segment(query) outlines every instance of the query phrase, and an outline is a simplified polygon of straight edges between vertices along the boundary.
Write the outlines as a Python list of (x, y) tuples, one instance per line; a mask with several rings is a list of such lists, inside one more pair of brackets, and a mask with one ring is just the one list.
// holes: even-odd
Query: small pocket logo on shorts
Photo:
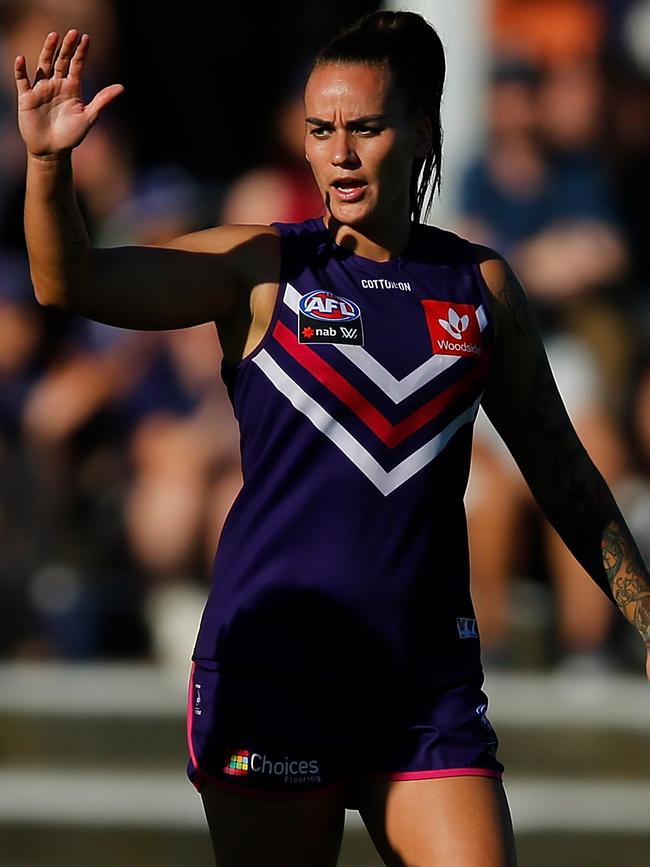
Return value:
[(478, 639), (479, 637), (477, 626), (477, 622), (475, 618), (456, 617), (456, 620), (458, 632), (461, 639), (466, 639), (471, 638)]
[(202, 714), (201, 703), (201, 684), (195, 681), (194, 686), (194, 714), (199, 716)]

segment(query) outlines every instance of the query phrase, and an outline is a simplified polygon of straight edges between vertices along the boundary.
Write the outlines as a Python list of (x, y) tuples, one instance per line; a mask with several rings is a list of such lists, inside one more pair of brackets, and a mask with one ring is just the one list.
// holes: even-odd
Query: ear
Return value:
[(431, 119), (427, 116), (422, 116), (417, 122), (413, 156), (416, 158), (424, 158), (431, 151), (433, 144), (433, 137)]

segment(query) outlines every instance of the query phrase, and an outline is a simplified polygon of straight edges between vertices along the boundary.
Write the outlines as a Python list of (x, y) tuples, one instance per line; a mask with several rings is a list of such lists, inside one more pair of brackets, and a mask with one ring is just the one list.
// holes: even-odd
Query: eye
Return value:
[(326, 137), (330, 133), (330, 129), (326, 127), (315, 127), (310, 130), (309, 133), (312, 136), (318, 139), (322, 139)]
[(365, 137), (370, 137), (378, 134), (382, 131), (381, 128), (375, 127), (371, 127), (363, 126), (352, 129), (355, 135), (359, 135)]

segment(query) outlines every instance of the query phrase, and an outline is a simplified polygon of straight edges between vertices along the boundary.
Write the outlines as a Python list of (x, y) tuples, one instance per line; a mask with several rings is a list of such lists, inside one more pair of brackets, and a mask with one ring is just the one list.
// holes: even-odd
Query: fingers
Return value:
[(54, 61), (54, 69), (53, 78), (63, 78), (67, 76), (69, 71), (71, 61), (76, 51), (79, 34), (76, 29), (71, 29), (66, 34), (60, 47), (58, 56)]
[(52, 73), (52, 66), (55, 52), (58, 41), (58, 34), (55, 32), (50, 32), (45, 39), (40, 55), (38, 59), (37, 68), (34, 78), (34, 84), (43, 78), (49, 78)]
[(20, 55), (16, 57), (14, 67), (14, 72), (17, 90), (19, 95), (27, 92), (31, 89), (29, 80), (26, 69), (26, 64), (24, 56)]
[(80, 79), (84, 64), (88, 53), (89, 43), (89, 38), (88, 34), (82, 34), (71, 57), (69, 67), (68, 77), (73, 78)]
[(105, 107), (105, 106), (125, 90), (122, 84), (114, 84), (105, 88), (98, 92), (90, 103), (86, 106), (85, 113), (91, 126), (95, 122), (99, 114)]
[[(62, 78), (66, 76), (79, 79), (81, 75), (89, 46), (89, 36), (83, 33), (79, 39), (79, 32), (75, 29), (71, 29), (66, 34), (61, 45), (57, 49), (58, 37), (57, 32), (50, 32), (46, 37), (38, 59), (37, 68), (33, 81), (34, 85), (42, 79), (51, 77)], [(15, 60), (14, 71), (17, 88), (20, 94), (27, 92), (31, 87), (27, 73), (25, 58), (21, 54)]]

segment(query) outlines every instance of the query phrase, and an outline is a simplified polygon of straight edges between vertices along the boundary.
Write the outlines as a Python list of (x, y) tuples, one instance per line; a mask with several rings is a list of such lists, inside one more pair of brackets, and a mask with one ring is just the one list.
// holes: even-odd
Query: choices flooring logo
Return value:
[(250, 765), (250, 753), (246, 750), (239, 750), (235, 752), (228, 751), (225, 765), (223, 769), (224, 773), (229, 775), (240, 776), (248, 774)]
[(321, 779), (319, 763), (316, 759), (307, 760), (291, 759), (286, 756), (282, 759), (274, 759), (262, 753), (240, 748), (235, 750), (230, 749), (226, 751), (223, 773), (230, 776), (262, 775), (277, 777), (282, 777), (282, 781), (289, 784), (310, 783), (320, 783)]

